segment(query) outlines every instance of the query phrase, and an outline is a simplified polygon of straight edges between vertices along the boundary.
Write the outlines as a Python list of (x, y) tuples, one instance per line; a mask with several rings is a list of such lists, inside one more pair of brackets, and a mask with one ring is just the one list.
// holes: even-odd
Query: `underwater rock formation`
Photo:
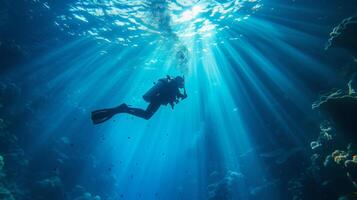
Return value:
[(327, 113), (336, 126), (336, 130), (341, 133), (349, 139), (352, 139), (353, 141), (357, 141), (357, 136), (355, 133), (357, 129), (357, 115), (356, 117), (357, 109), (357, 94), (347, 94), (341, 91), (335, 92), (326, 96), (322, 97), (321, 100), (314, 104), (313, 108), (321, 110)]
[[(319, 188), (323, 193), (326, 199), (348, 199), (346, 195), (350, 194), (357, 189), (355, 182), (355, 176), (356, 166), (353, 158), (352, 158), (357, 138), (355, 134), (357, 128), (356, 124), (357, 96), (349, 86), (349, 90), (336, 90), (320, 97), (319, 101), (315, 102), (312, 106), (312, 108), (320, 111), (327, 116), (320, 126), (320, 133), (317, 139), (311, 142), (310, 146), (313, 153), (311, 157), (311, 166), (309, 170), (313, 178), (318, 182)], [(340, 150), (346, 147), (347, 145), (347, 150)]]
[(339, 150), (335, 150), (332, 154), (331, 156), (336, 164), (345, 170), (346, 174), (346, 178), (347, 176), (351, 182), (356, 190), (357, 190), (357, 156), (355, 155), (353, 155), (353, 150), (351, 149), (351, 145), (350, 144), (347, 148), (347, 151)]
[[(326, 116), (324, 121), (320, 126), (320, 133), (317, 139), (311, 142), (310, 146), (313, 153), (311, 159), (312, 163), (310, 169), (315, 179), (321, 185), (321, 189), (326, 196), (325, 199), (337, 199), (341, 200), (352, 199), (356, 199), (355, 191), (357, 190), (356, 180), (357, 164), (355, 155), (357, 138), (356, 132), (357, 128), (357, 110), (356, 77), (356, 62), (354, 59), (343, 71), (346, 77), (347, 85), (346, 89), (341, 89), (335, 90), (327, 94), (321, 96), (317, 102), (313, 103), (312, 108), (318, 110)], [(351, 52), (354, 56), (357, 55), (357, 17), (349, 17), (341, 22), (331, 33), (327, 44), (326, 49), (337, 47), (344, 48)], [(347, 145), (347, 150), (340, 150), (345, 148)]]
[[(243, 194), (236, 194), (239, 193), (238, 189), (239, 187), (237, 186), (241, 185), (244, 179), (244, 176), (240, 173), (233, 171), (228, 171), (226, 175), (220, 180), (216, 181), (218, 182), (213, 183), (208, 186), (209, 196), (208, 200), (223, 200), (236, 199), (240, 196)], [(216, 173), (211, 173), (211, 176), (215, 176), (218, 174)]]
[[(314, 153), (311, 157), (311, 165), (308, 169), (308, 171), (311, 176), (311, 178), (317, 181), (319, 186), (319, 190), (321, 190), (325, 196), (324, 199), (337, 199), (341, 196), (346, 195), (357, 189), (354, 182), (355, 181), (354, 172), (356, 170), (354, 161), (351, 161), (354, 150), (352, 149), (352, 145), (348, 145), (346, 150), (334, 149), (338, 146), (344, 145), (344, 141), (340, 143), (336, 141), (336, 137), (326, 137), (329, 139), (326, 140), (321, 137), (322, 132), (317, 140), (320, 145), (317, 149), (312, 147)], [(331, 131), (330, 127), (329, 129), (322, 129), (325, 130)], [(307, 189), (304, 186), (301, 190)], [(332, 134), (332, 132), (328, 132), (330, 133), (325, 134)], [(352, 176), (349, 172), (354, 174)]]
[(91, 194), (87, 192), (85, 193), (81, 196), (74, 199), (75, 200), (100, 200), (102, 199), (98, 196), (94, 196)]
[(31, 185), (30, 192), (31, 190), (31, 196), (33, 199), (37, 199), (42, 200), (40, 199), (47, 200), (45, 199), (61, 200), (65, 199), (64, 186), (60, 177), (56, 176), (53, 176), (46, 178), (35, 182), (35, 183)]
[[(260, 147), (252, 149), (245, 153), (239, 156), (240, 170), (242, 174), (251, 174), (256, 172), (252, 167), (254, 159), (258, 159), (262, 166), (264, 166), (264, 172), (270, 176), (268, 177), (262, 177), (254, 179), (245, 179), (244, 184), (249, 185), (249, 187), (244, 189), (247, 194), (245, 194), (244, 198), (237, 198), (240, 199), (263, 199), (268, 195), (275, 195), (275, 199), (294, 199), (295, 196), (302, 196), (307, 198), (300, 198), (303, 199), (314, 199), (312, 197), (318, 196), (313, 186), (316, 185), (313, 177), (304, 174), (312, 174), (305, 172), (309, 166), (309, 158), (306, 154), (305, 149), (299, 146), (283, 146), (276, 148), (268, 146), (260, 146)], [(313, 189), (309, 190), (306, 190), (305, 185)]]
[(330, 34), (330, 37), (327, 43), (326, 48), (327, 49), (335, 47), (339, 47), (344, 48), (350, 51), (355, 55), (357, 55), (357, 36), (356, 38), (357, 32), (357, 17), (353, 16), (345, 19), (337, 26), (336, 26)]
[[(49, 97), (39, 98), (32, 102), (27, 96), (26, 85), (22, 85), (11, 80), (5, 79), (0, 81), (0, 111), (3, 115), (0, 119), (0, 153), (2, 160), (7, 163), (0, 162), (0, 193), (0, 200), (10, 200), (14, 199), (27, 200), (33, 199), (40, 200), (68, 200), (81, 199), (100, 200), (99, 196), (93, 195), (86, 190), (76, 194), (72, 194), (72, 189), (78, 184), (83, 184), (76, 175), (77, 170), (81, 168), (88, 163), (88, 153), (83, 153), (84, 150), (74, 151), (75, 147), (74, 141), (79, 141), (74, 138), (66, 136), (54, 136), (49, 138), (44, 145), (35, 152), (28, 151), (28, 146), (24, 145), (35, 138), (40, 138), (41, 130), (45, 125), (38, 116), (40, 116), (41, 108), (45, 102), (58, 103)], [(85, 186), (88, 187), (109, 176), (105, 173), (88, 181)], [(102, 188), (94, 191), (102, 196), (110, 186)], [(114, 181), (107, 179), (105, 183), (109, 186)], [(87, 167), (92, 170), (97, 166), (89, 164)], [(20, 121), (24, 125), (23, 129), (17, 126)], [(27, 120), (29, 115), (32, 120)], [(103, 181), (97, 183), (102, 185)]]
[[(355, 135), (356, 125), (357, 97), (354, 93), (350, 93), (342, 90), (338, 90), (321, 97), (319, 101), (313, 104), (312, 108), (319, 110), (327, 116), (327, 120), (321, 123), (320, 128), (320, 133), (316, 139), (309, 144), (313, 153), (311, 157), (311, 165), (308, 170), (313, 179), (317, 181), (319, 188), (324, 194), (324, 199), (349, 199), (342, 197), (351, 193), (357, 189), (355, 183), (355, 177), (356, 165), (352, 158), (355, 146), (353, 145), (357, 140), (357, 136)], [(347, 145), (347, 150), (340, 150), (341, 148), (345, 148)], [(302, 189), (302, 190), (306, 190), (306, 186)]]

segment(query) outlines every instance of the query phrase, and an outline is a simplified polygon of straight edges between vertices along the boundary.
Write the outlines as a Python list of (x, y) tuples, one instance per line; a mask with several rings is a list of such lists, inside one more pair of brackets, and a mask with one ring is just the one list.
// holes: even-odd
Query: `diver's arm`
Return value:
[(187, 96), (186, 90), (187, 89), (183, 88), (183, 92), (184, 90), (183, 95), (179, 90), (178, 94), (178, 98), (182, 98), (180, 99), (182, 100), (188, 97)]
[(170, 102), (171, 108), (174, 109), (174, 104), (175, 106), (174, 102)]
[(166, 75), (166, 79), (169, 81), (171, 81), (173, 79), (170, 75)]
[(188, 96), (186, 92), (186, 88), (184, 86), (183, 91), (184, 89), (183, 97), (182, 99), (188, 98), (186, 97)]

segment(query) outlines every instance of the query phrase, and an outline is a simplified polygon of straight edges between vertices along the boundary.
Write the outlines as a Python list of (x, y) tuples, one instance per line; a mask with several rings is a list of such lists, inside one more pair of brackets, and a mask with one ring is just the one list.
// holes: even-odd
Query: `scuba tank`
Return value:
[(168, 82), (168, 79), (159, 79), (155, 85), (151, 88), (143, 95), (143, 99), (147, 102), (150, 103), (153, 99), (158, 97), (159, 95), (160, 97), (160, 93)]

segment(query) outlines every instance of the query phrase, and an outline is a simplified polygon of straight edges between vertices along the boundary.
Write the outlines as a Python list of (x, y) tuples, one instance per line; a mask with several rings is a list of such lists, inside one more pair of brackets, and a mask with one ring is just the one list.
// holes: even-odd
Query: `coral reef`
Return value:
[[(312, 176), (319, 181), (322, 190), (326, 196), (327, 199), (343, 199), (345, 195), (352, 194), (357, 188), (355, 183), (357, 179), (354, 172), (356, 169), (356, 165), (352, 154), (356, 151), (355, 146), (357, 139), (355, 132), (356, 129), (357, 131), (355, 114), (357, 110), (357, 100), (354, 93), (350, 94), (345, 90), (341, 89), (322, 96), (318, 101), (314, 103), (312, 107), (327, 116), (320, 126), (320, 133), (317, 139), (311, 142), (310, 146), (313, 153), (311, 157), (312, 164), (310, 168)], [(345, 148), (347, 150), (341, 150)], [(332, 189), (338, 187), (338, 189)]]
[[(319, 112), (323, 119), (320, 128), (320, 133), (316, 140), (311, 141), (310, 145), (312, 153), (311, 160), (311, 164), (307, 171), (294, 181), (294, 193), (299, 194), (297, 199), (308, 199), (303, 191), (307, 189), (306, 179), (316, 179), (318, 188), (322, 193), (321, 199), (337, 199), (341, 200), (352, 199), (356, 199), (357, 184), (356, 186), (357, 176), (356, 148), (357, 136), (355, 135), (357, 128), (357, 120), (356, 116), (357, 110), (356, 75), (355, 60), (352, 60), (353, 65), (348, 67), (349, 68), (346, 72), (347, 82), (346, 87), (342, 89), (335, 89), (331, 92), (320, 96), (319, 100), (312, 104), (312, 108)], [(349, 17), (341, 22), (332, 32), (327, 44), (326, 49), (337, 47), (344, 48), (350, 51), (355, 56), (357, 52), (357, 22), (357, 17)]]
[[(352, 199), (356, 199), (356, 193), (357, 189), (356, 184), (357, 179), (356, 172), (356, 147), (357, 137), (355, 134), (357, 129), (356, 112), (357, 114), (356, 75), (356, 60), (347, 60), (346, 68), (341, 68), (346, 84), (344, 88), (334, 89), (326, 94), (320, 96), (318, 100), (312, 104), (312, 109), (316, 111), (320, 114), (321, 120), (320, 127), (316, 131), (316, 138), (309, 138), (310, 154), (310, 160), (306, 162), (307, 166), (300, 165), (300, 174), (288, 176), (288, 189), (290, 195), (288, 199), (300, 200), (311, 199), (337, 199), (341, 200)], [(334, 29), (330, 35), (326, 49), (337, 47), (346, 49), (351, 53), (355, 55), (357, 48), (357, 41), (355, 35), (357, 35), (357, 28), (356, 17), (349, 17)]]

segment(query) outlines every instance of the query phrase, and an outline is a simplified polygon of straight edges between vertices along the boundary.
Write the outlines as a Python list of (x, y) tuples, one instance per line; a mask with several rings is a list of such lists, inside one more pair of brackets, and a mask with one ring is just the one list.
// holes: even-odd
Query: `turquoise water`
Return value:
[[(40, 0), (5, 2), (0, 11), (2, 52), (1, 89), (1, 117), (3, 143), (0, 153), (4, 159), (4, 175), (0, 186), (4, 189), (3, 196), (11, 200), (10, 194), (16, 199), (137, 199), (188, 200), (209, 199), (213, 200), (244, 199), (315, 199), (326, 193), (322, 179), (308, 177), (312, 154), (310, 144), (319, 134), (324, 115), (312, 109), (312, 103), (319, 99), (319, 95), (334, 88), (346, 88), (346, 80), (338, 67), (352, 60), (348, 51), (341, 48), (325, 50), (330, 32), (343, 19), (356, 14), (357, 4), (353, 1), (333, 1), (225, 0), (157, 0), (149, 1), (131, 0), (68, 0), (61, 2)], [(149, 121), (123, 114), (117, 115), (103, 124), (93, 125), (90, 119), (91, 110), (117, 106), (124, 102), (133, 106), (145, 108), (147, 104), (141, 97), (159, 79), (168, 75), (184, 75), (188, 97), (173, 108), (164, 105)], [(352, 189), (339, 195), (344, 195), (356, 190)], [(323, 199), (336, 199), (334, 195)]]

